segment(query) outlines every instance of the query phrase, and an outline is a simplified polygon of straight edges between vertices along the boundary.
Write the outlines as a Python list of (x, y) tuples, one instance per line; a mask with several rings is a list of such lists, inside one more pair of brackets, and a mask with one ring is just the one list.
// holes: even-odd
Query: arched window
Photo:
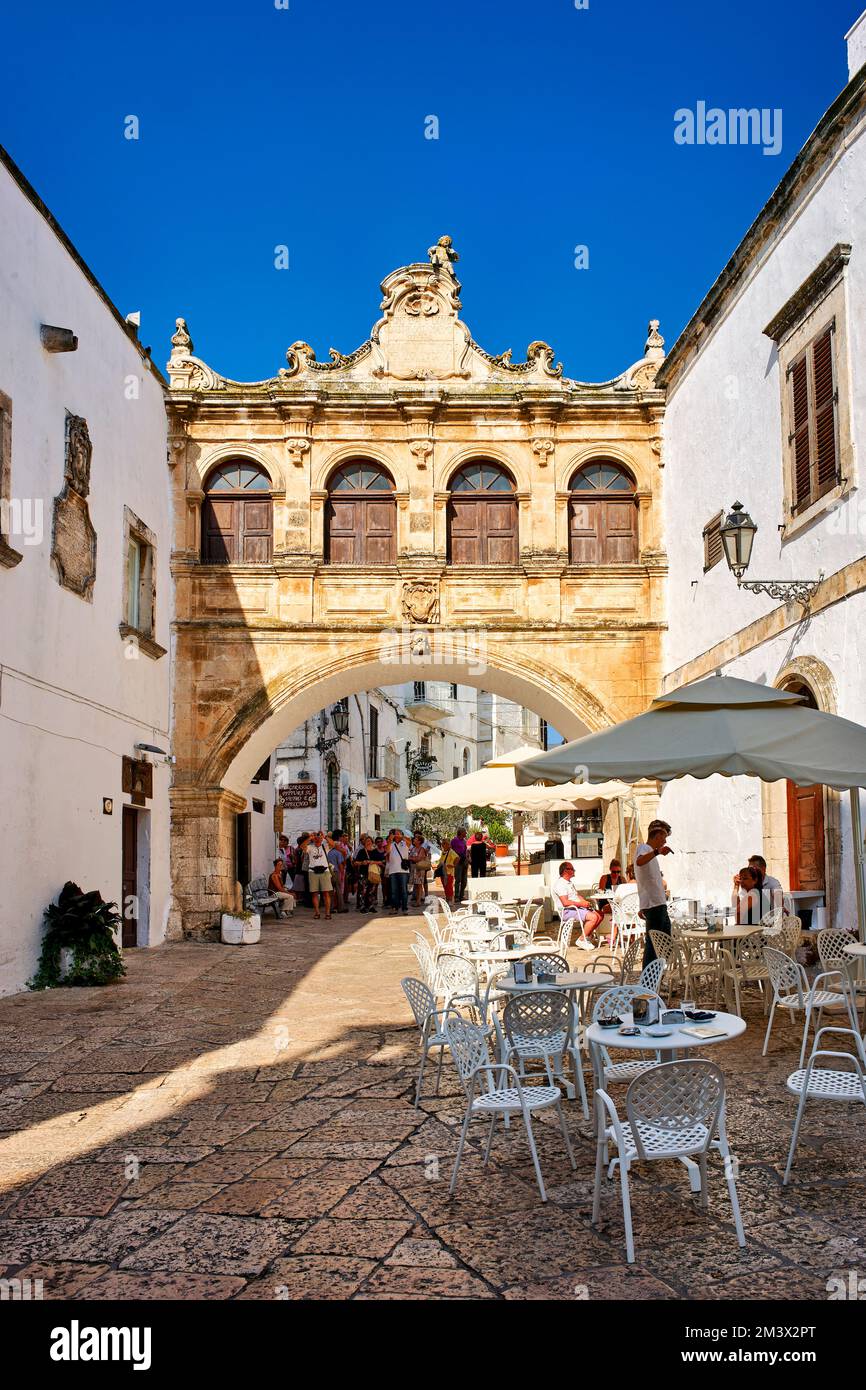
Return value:
[(201, 557), (204, 563), (233, 564), (269, 564), (272, 559), (272, 505), (269, 477), (259, 465), (244, 459), (237, 459), (220, 465), (209, 474), (205, 484), (205, 497), (202, 510)]
[(354, 459), (339, 467), (329, 480), (325, 535), (325, 557), (327, 562), (336, 565), (364, 565), (369, 566), (392, 565), (396, 562), (396, 505), (393, 480), (377, 463), (363, 459)]
[(572, 564), (608, 565), (635, 562), (638, 557), (637, 510), (634, 480), (619, 463), (608, 459), (597, 459), (583, 466), (571, 479), (569, 507), (569, 559)]
[(489, 460), (475, 460), (461, 468), (451, 481), (448, 520), (449, 560), (456, 565), (516, 565), (518, 561), (518, 508), (513, 481), (501, 466)]

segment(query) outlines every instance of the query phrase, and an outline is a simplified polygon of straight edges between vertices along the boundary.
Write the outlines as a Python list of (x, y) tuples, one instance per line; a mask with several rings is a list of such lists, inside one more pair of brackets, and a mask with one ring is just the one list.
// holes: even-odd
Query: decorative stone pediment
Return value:
[(65, 472), (65, 486), (54, 502), (52, 541), (52, 558), (60, 584), (87, 600), (91, 600), (96, 571), (96, 533), (89, 516), (87, 497), (89, 491), (92, 447), (86, 420), (70, 413), (66, 418)]
[(280, 400), (297, 390), (342, 391), (346, 388), (371, 389), (392, 383), (442, 383), (444, 391), (470, 386), (544, 387), (560, 396), (608, 391), (651, 389), (665, 351), (654, 320), (643, 358), (620, 376), (604, 383), (584, 383), (566, 379), (551, 347), (540, 339), (529, 343), (524, 360), (514, 362), (511, 348), (493, 355), (479, 345), (461, 318), (460, 284), (453, 269), (458, 257), (448, 237), (442, 237), (428, 250), (428, 261), (408, 265), (391, 272), (382, 283), (381, 315), (367, 340), (348, 355), (330, 347), (327, 361), (319, 361), (313, 348), (303, 340), (294, 341), (286, 354), (286, 364), (273, 379), (242, 384), (220, 376), (195, 355), (185, 319), (178, 318), (167, 369), (172, 390), (182, 392), (234, 392)]

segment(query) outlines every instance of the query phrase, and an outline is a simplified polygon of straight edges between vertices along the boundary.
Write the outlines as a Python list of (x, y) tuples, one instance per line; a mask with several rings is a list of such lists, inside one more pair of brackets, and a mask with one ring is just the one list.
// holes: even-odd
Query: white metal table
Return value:
[[(678, 1026), (656, 1025), (656, 1029), (643, 1027), (637, 1034), (630, 1036), (621, 1034), (616, 1028), (603, 1028), (597, 1023), (590, 1024), (585, 1033), (592, 1060), (594, 1088), (598, 1090), (602, 1069), (602, 1049), (609, 1048), (630, 1051), (648, 1051), (671, 1054), (667, 1060), (675, 1060), (679, 1053), (696, 1048), (721, 1044), (740, 1036), (746, 1030), (747, 1024), (739, 1015), (717, 1011), (714, 1017), (704, 1024), (688, 1022)], [(682, 1159), (688, 1170), (692, 1191), (700, 1191), (700, 1170), (692, 1159)], [(702, 1038), (684, 1030), (702, 1027), (720, 1031), (716, 1036)]]

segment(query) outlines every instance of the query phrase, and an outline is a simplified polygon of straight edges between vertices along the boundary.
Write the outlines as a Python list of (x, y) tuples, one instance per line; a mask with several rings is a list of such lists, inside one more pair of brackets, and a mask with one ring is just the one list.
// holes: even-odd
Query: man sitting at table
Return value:
[(767, 874), (767, 864), (763, 855), (755, 854), (749, 857), (748, 864), (756, 870), (759, 879), (758, 888), (764, 894), (769, 894), (771, 903), (774, 906), (781, 903), (783, 911), (787, 914), (791, 914), (792, 906), (791, 898), (784, 891), (780, 881), (775, 877)]
[(594, 910), (589, 902), (573, 888), (574, 867), (571, 863), (565, 862), (560, 865), (559, 876), (553, 888), (553, 892), (559, 904), (561, 922), (578, 921), (581, 926), (581, 936), (576, 944), (583, 949), (590, 950), (595, 948), (589, 938), (602, 919), (602, 914)]

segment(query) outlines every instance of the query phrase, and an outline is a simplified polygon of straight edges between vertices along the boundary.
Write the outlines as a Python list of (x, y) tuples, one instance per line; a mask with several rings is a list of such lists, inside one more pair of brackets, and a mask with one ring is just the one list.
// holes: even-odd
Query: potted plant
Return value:
[(253, 944), (259, 941), (261, 936), (261, 915), (247, 906), (240, 910), (229, 912), (223, 912), (221, 916), (221, 939), (224, 944)]
[(125, 973), (121, 952), (114, 935), (121, 922), (115, 903), (106, 903), (98, 891), (85, 892), (75, 883), (68, 881), (63, 887), (56, 904), (49, 904), (45, 911), (45, 929), (37, 972), (29, 982), (29, 988), (36, 990), (61, 986), (87, 986), (108, 984), (120, 979)]

